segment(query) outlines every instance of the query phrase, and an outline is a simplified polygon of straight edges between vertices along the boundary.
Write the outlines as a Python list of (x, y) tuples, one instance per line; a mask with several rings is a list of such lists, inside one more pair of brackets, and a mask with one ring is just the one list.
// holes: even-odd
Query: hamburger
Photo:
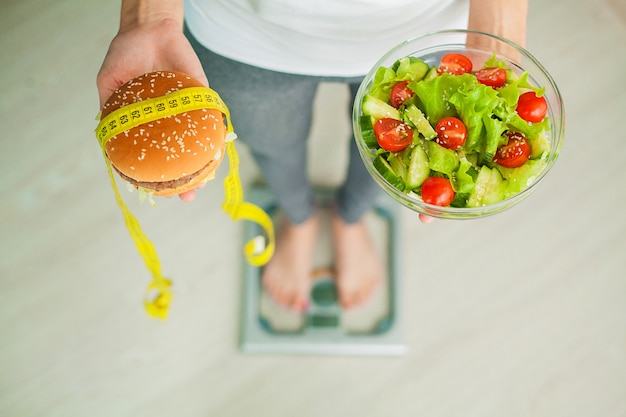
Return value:
[[(166, 117), (131, 128), (112, 137), (104, 146), (105, 154), (112, 166), (121, 178), (136, 188), (156, 196), (169, 196), (179, 194), (193, 189), (209, 180), (213, 179), (225, 153), (226, 124), (225, 117), (219, 110), (203, 108)], [(154, 71), (135, 78), (125, 83), (108, 98), (101, 111), (102, 118), (120, 108), (143, 100), (160, 97), (185, 88), (204, 86), (201, 82), (186, 74), (173, 71)]]

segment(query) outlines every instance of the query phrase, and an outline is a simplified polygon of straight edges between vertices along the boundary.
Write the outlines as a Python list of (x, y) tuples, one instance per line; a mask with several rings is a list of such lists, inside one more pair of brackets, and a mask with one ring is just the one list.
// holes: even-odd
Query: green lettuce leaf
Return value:
[(397, 77), (395, 71), (389, 68), (385, 67), (379, 67), (374, 76), (370, 89), (369, 94), (377, 98), (386, 102), (389, 102), (391, 90), (396, 81)]
[(466, 194), (470, 194), (474, 191), (476, 176), (477, 178), (478, 173), (469, 160), (468, 161), (465, 157), (461, 157), (459, 163), (459, 167), (454, 176), (452, 181), (453, 187), (456, 193)]
[(515, 112), (512, 112), (507, 115), (506, 123), (510, 128), (511, 130), (518, 131), (523, 134), (528, 138), (534, 138), (538, 136), (541, 132), (549, 130), (550, 126), (549, 123), (549, 119), (547, 116), (542, 122), (536, 123), (531, 123), (524, 120)]
[(409, 86), (415, 93), (419, 99), (419, 103), (418, 107), (423, 111), (429, 121), (432, 125), (436, 124), (441, 118), (449, 116), (456, 116), (456, 110), (448, 101), (449, 97), (458, 90), (461, 78), (446, 73), (427, 81), (421, 81), (410, 83)]
[[(449, 97), (449, 102), (453, 104), (458, 114), (465, 124), (467, 129), (467, 138), (464, 146), (466, 150), (479, 152), (483, 152), (485, 147), (485, 142), (497, 142), (497, 139), (488, 137), (488, 135), (501, 135), (502, 132), (492, 126), (491, 118), (497, 108), (502, 106), (502, 99), (494, 89), (479, 83), (475, 77), (469, 74), (465, 74), (459, 77), (462, 81), (457, 91)], [(489, 131), (486, 130), (485, 122), (491, 125)]]
[(481, 163), (486, 164), (491, 163), (498, 148), (508, 142), (508, 138), (502, 134), (508, 129), (507, 124), (493, 115), (483, 114), (482, 122), (483, 122), (485, 129), (485, 134), (484, 139), (482, 142), (483, 146), (480, 151)]
[(428, 64), (421, 60), (414, 57), (410, 56), (399, 59), (391, 68), (396, 72), (397, 77), (397, 81), (403, 80), (410, 81), (418, 81), (422, 79), (427, 72), (429, 68)]
[(512, 109), (516, 107), (520, 94), (526, 90), (534, 90), (537, 96), (542, 96), (545, 91), (545, 87), (537, 88), (528, 82), (529, 73), (527, 72), (522, 73), (522, 75), (518, 77), (510, 68), (507, 72), (507, 84), (504, 86), (498, 89), (498, 94), (505, 99), (508, 107)]
[(483, 68), (503, 68), (507, 67), (507, 63), (497, 58), (496, 53), (494, 52), (489, 60), (485, 61), (484, 65), (483, 63)]

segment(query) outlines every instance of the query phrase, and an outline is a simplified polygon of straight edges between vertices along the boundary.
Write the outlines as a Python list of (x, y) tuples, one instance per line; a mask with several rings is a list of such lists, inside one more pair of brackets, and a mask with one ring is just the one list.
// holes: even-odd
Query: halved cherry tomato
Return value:
[(437, 143), (445, 148), (455, 150), (460, 148), (465, 142), (467, 135), (467, 131), (466, 127), (462, 121), (455, 117), (443, 117), (437, 124), (435, 128), (437, 135), (435, 139), (436, 143)]
[(466, 56), (462, 54), (456, 53), (451, 53), (443, 56), (440, 63), (439, 72), (440, 74), (445, 72), (454, 75), (460, 75), (472, 72), (472, 63), (470, 59)]
[(476, 71), (475, 75), (479, 83), (496, 88), (498, 88), (504, 85), (506, 81), (506, 70), (502, 68), (492, 67), (487, 67)]
[(391, 105), (396, 108), (399, 108), (405, 101), (414, 96), (414, 92), (408, 87), (408, 81), (401, 81), (394, 85), (391, 91), (390, 100)]
[(506, 168), (516, 168), (521, 166), (530, 158), (531, 148), (524, 135), (518, 132), (507, 132), (506, 134), (509, 138), (507, 143), (498, 148), (494, 157), (494, 162)]
[(519, 97), (516, 111), (520, 117), (525, 120), (533, 123), (542, 121), (546, 115), (547, 111), (547, 102), (543, 96), (537, 97), (534, 91), (531, 91), (524, 93)]
[(447, 179), (442, 177), (437, 177), (431, 176), (424, 181), (421, 187), (421, 193), (423, 201), (429, 204), (440, 206), (449, 206), (454, 199), (455, 195), (451, 182)]
[(384, 149), (393, 152), (397, 152), (406, 148), (413, 141), (413, 130), (409, 125), (399, 120), (391, 118), (381, 118), (374, 123), (373, 128), (378, 144)]

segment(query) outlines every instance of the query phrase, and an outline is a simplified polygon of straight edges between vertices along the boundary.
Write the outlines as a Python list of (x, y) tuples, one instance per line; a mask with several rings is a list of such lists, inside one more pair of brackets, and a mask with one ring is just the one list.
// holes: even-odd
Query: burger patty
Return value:
[[(122, 173), (114, 167), (117, 172), (120, 176), (123, 179), (134, 186), (156, 191), (160, 191), (169, 189), (173, 189), (184, 185), (189, 182), (206, 168), (206, 166), (194, 173), (177, 179), (159, 182), (143, 182), (135, 180), (129, 177)], [(207, 166), (213, 162), (212, 160)]]

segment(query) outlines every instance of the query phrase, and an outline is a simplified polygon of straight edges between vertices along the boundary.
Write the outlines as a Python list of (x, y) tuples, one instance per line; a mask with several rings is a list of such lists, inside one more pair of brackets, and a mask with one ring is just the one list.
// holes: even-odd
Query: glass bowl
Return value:
[[(552, 77), (536, 58), (523, 48), (503, 38), (486, 33), (464, 30), (446, 30), (422, 35), (403, 42), (386, 53), (373, 67), (363, 80), (357, 92), (353, 110), (353, 129), (360, 155), (369, 173), (388, 195), (407, 208), (432, 217), (455, 219), (467, 219), (483, 217), (494, 214), (515, 206), (533, 192), (555, 163), (562, 145), (564, 133), (564, 108), (560, 93)], [(506, 199), (493, 204), (476, 207), (445, 207), (429, 204), (423, 201), (417, 193), (405, 193), (396, 188), (385, 179), (373, 165), (377, 150), (368, 147), (363, 139), (360, 120), (363, 114), (362, 105), (364, 97), (369, 91), (378, 68), (382, 66), (390, 68), (398, 59), (409, 56), (418, 58), (430, 65), (438, 65), (442, 56), (449, 53), (461, 53), (471, 58), (475, 69), (480, 68), (485, 61), (491, 58), (494, 52), (499, 60), (504, 61), (518, 76), (525, 71), (529, 73), (528, 80), (532, 85), (545, 88), (544, 96), (548, 105), (547, 115), (550, 119), (550, 129), (546, 132), (549, 143), (549, 151), (544, 168), (534, 178), (524, 190)]]

